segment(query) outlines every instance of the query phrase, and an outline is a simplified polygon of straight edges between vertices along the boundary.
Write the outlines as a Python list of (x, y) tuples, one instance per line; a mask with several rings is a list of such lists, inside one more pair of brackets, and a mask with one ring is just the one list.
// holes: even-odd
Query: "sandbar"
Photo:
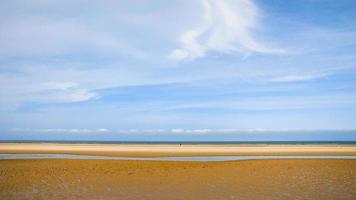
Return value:
[(50, 154), (65, 154), (88, 155), (114, 156), (129, 157), (146, 157), (189, 156), (219, 156), (268, 155), (356, 155), (356, 145), (351, 144), (347, 145), (328, 144), (326, 145), (262, 145), (258, 144), (254, 145), (228, 144), (224, 145), (225, 144), (185, 144), (181, 145), (177, 144), (97, 144), (74, 144), (40, 143), (0, 143), (0, 153), (6, 154), (10, 153), (27, 154), (39, 154), (43, 153)]

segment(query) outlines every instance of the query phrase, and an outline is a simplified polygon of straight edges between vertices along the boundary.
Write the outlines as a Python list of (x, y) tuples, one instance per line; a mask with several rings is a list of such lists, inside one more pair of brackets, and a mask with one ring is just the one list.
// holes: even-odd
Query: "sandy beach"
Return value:
[(225, 199), (250, 200), (274, 199), (333, 200), (353, 200), (356, 196), (356, 160), (299, 159), (283, 160), (259, 160), (216, 162), (185, 162), (163, 161), (128, 161), (106, 160), (76, 160), (44, 159), (42, 160), (0, 160), (0, 200), (14, 199), (18, 200), (25, 199), (126, 199), (130, 200), (145, 199), (180, 199), (185, 200), (190, 199), (194, 200)]
[[(133, 160), (68, 159), (0, 159), (0, 199), (111, 199), (126, 199), (130, 200), (145, 199), (172, 199), (193, 200), (226, 199), (249, 200), (275, 199), (352, 200), (356, 198), (356, 159), (277, 159), (255, 160), (225, 161), (214, 162)], [(145, 145), (123, 144), (8, 144), (2, 143), (0, 147), (0, 153), (35, 154), (41, 153), (55, 154), (101, 155), (131, 157), (190, 156), (255, 155), (356, 155), (356, 145), (181, 145)]]
[(10, 153), (33, 154), (45, 153), (48, 154), (66, 154), (89, 155), (102, 155), (111, 156), (134, 157), (151, 157), (174, 156), (224, 156), (257, 155), (356, 155), (356, 145), (333, 145), (329, 144), (325, 145), (259, 145), (261, 144), (248, 145), (230, 144), (232, 145), (194, 144), (186, 144), (182, 145), (176, 144), (150, 144), (146, 145), (142, 144), (63, 144), (45, 143), (41, 144), (37, 143), (0, 143), (0, 153)]

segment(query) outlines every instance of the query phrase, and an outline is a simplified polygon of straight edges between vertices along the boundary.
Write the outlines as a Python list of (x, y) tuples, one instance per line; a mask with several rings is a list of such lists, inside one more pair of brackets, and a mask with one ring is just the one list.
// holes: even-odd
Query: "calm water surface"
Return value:
[(226, 161), (239, 160), (274, 159), (356, 159), (356, 156), (328, 156), (330, 155), (324, 156), (204, 156), (182, 157), (154, 157), (150, 158), (136, 157), (124, 157), (102, 156), (94, 156), (80, 155), (58, 154), (0, 154), (0, 159), (49, 159), (47, 158), (54, 159), (84, 159), (119, 160), (150, 160), (173, 161)]

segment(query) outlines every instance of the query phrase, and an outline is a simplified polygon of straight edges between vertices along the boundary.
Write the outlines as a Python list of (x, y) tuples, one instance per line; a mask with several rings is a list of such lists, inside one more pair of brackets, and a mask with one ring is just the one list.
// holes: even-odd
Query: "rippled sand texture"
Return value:
[(185, 162), (163, 161), (130, 161), (108, 160), (76, 160), (44, 159), (42, 160), (0, 160), (0, 199), (4, 200), (9, 199), (136, 199), (192, 199), (196, 200), (203, 199), (234, 199), (243, 200), (266, 199), (318, 199), (323, 200), (356, 199), (356, 160), (297, 159), (283, 160), (260, 160), (213, 162)]

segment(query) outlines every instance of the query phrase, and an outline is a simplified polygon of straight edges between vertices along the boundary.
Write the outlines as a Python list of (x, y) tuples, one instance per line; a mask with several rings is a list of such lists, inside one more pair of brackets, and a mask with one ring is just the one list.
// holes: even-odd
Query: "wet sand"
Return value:
[(152, 157), (175, 156), (230, 156), (253, 155), (356, 155), (356, 145), (275, 145), (216, 145), (208, 144), (210, 145), (197, 144), (192, 145), (160, 144), (152, 144), (148, 145), (138, 144), (57, 144), (47, 143), (43, 144), (35, 143), (0, 143), (0, 153), (6, 154), (9, 153), (34, 154), (39, 154), (43, 153), (50, 154), (66, 154), (89, 155), (114, 156), (129, 157)]
[(331, 200), (356, 199), (356, 160), (336, 159), (299, 159), (277, 160), (256, 160), (213, 162), (186, 162), (164, 161), (132, 161), (110, 160), (81, 160), (59, 159), (42, 159), (40, 160), (0, 160), (0, 199), (4, 200), (11, 199), (19, 200), (24, 199), (127, 199), (131, 200), (146, 199), (180, 199), (184, 200), (235, 199), (239, 200), (276, 199)]

